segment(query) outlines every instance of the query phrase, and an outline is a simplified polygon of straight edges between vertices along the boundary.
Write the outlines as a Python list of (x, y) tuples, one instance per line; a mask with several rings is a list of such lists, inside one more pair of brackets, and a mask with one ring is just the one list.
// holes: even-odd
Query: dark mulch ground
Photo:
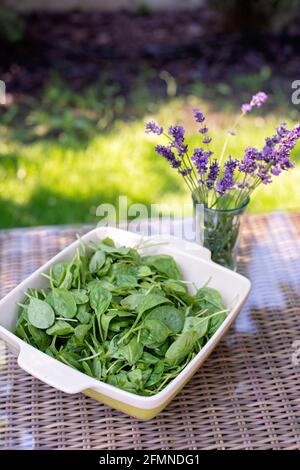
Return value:
[(211, 13), (205, 10), (143, 14), (123, 12), (113, 14), (92, 12), (88, 13), (76, 12), (65, 14), (52, 14), (46, 13), (32, 14), (26, 17), (26, 33), (24, 39), (16, 44), (2, 43), (0, 50), (0, 77), (6, 82), (8, 91), (15, 94), (29, 94), (36, 93), (54, 71), (65, 79), (75, 88), (79, 89), (104, 77), (110, 81), (119, 81), (124, 92), (129, 89), (138, 75), (145, 69), (167, 70), (177, 79), (182, 86), (198, 80), (208, 83), (225, 82), (234, 74), (257, 72), (264, 66), (268, 66), (275, 75), (287, 80), (299, 79), (300, 67), (300, 37), (294, 24), (281, 35), (259, 35), (223, 34), (219, 32), (217, 23)]

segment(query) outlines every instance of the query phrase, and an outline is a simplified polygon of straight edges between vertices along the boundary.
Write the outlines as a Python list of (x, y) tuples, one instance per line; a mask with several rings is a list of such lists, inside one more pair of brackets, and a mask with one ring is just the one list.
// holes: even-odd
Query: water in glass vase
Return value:
[(239, 241), (240, 217), (244, 212), (249, 202), (249, 198), (244, 199), (242, 203), (237, 207), (227, 209), (209, 208), (197, 203), (193, 196), (195, 222), (196, 224), (196, 238), (200, 243), (211, 251), (211, 257), (213, 261), (230, 269), (236, 271), (237, 267), (237, 256)]

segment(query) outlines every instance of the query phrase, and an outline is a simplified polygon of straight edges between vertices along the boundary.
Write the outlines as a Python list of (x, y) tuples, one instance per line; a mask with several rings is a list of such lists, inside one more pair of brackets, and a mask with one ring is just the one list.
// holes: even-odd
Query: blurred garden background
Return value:
[[(96, 209), (100, 203), (117, 203), (118, 195), (128, 195), (128, 203), (163, 203), (175, 208), (191, 199), (183, 182), (153, 151), (155, 139), (144, 134), (144, 124), (151, 116), (162, 124), (184, 123), (191, 133), (191, 141), (196, 145), (197, 131), (191, 117), (192, 108), (197, 106), (206, 113), (213, 140), (212, 150), (220, 151), (226, 134), (242, 104), (258, 91), (265, 91), (270, 97), (266, 106), (246, 117), (236, 136), (230, 140), (230, 153), (236, 157), (242, 156), (245, 146), (262, 146), (265, 137), (272, 135), (276, 126), (285, 119), (290, 126), (300, 120), (300, 104), (292, 104), (292, 82), (300, 79), (300, 9), (298, 0), (262, 0), (243, 2), (239, 0), (211, 0), (130, 2), (97, 0), (85, 2), (85, 9), (80, 9), (80, 1), (6, 1), (0, 0), (0, 78), (6, 85), (6, 104), (0, 107), (0, 227), (97, 222)], [(259, 189), (250, 204), (249, 212), (264, 212), (276, 210), (300, 210), (300, 145), (293, 152), (296, 169), (283, 175), (271, 185)]]

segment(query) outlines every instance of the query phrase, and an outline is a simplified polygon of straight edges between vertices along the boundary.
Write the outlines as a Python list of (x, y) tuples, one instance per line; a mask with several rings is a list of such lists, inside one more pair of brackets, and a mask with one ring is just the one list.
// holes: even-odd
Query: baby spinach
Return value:
[(179, 295), (183, 295), (187, 294), (187, 289), (185, 285), (181, 281), (173, 279), (166, 279), (163, 284), (163, 288), (166, 292)]
[(71, 289), (71, 294), (72, 294), (76, 304), (79, 305), (86, 304), (89, 300), (88, 294), (86, 290), (82, 289), (73, 289), (72, 291)]
[(97, 250), (93, 255), (91, 258), (89, 265), (89, 272), (93, 274), (94, 273), (98, 272), (103, 266), (105, 262), (106, 258), (104, 251), (100, 250)]
[(87, 334), (91, 328), (93, 326), (90, 324), (83, 324), (75, 327), (74, 332), (75, 336), (79, 341), (83, 342)]
[(114, 386), (132, 393), (137, 393), (137, 386), (129, 380), (126, 373), (124, 372), (120, 372), (119, 374), (113, 375), (108, 376), (107, 381), (107, 383)]
[(183, 310), (180, 310), (172, 306), (168, 305), (162, 305), (164, 306), (157, 307), (150, 312), (147, 316), (147, 320), (158, 320), (168, 327), (171, 332), (175, 334), (181, 332), (183, 328), (185, 320), (185, 314)]
[(202, 307), (203, 308), (207, 309), (210, 313), (212, 313), (217, 310), (224, 310), (225, 308), (220, 294), (216, 289), (207, 287), (203, 287), (198, 290), (195, 296), (195, 301), (196, 303), (200, 303)]
[(146, 351), (144, 351), (142, 355), (140, 361), (141, 359), (142, 363), (149, 365), (149, 364), (151, 365), (155, 364), (160, 360), (157, 357), (150, 353)]
[(79, 321), (79, 322), (83, 324), (87, 324), (90, 323), (92, 316), (92, 314), (88, 311), (88, 307), (84, 304), (85, 305), (79, 305), (77, 311), (76, 317)]
[(51, 267), (50, 271), (50, 275), (54, 287), (60, 287), (64, 280), (67, 272), (67, 267), (68, 267), (67, 263), (62, 262), (58, 262)]
[(51, 306), (46, 302), (36, 298), (32, 297), (30, 300), (27, 313), (28, 317), (28, 322), (35, 327), (41, 329), (45, 330), (53, 325), (55, 319), (55, 315), (53, 310)]
[(90, 300), (90, 304), (92, 308), (95, 312), (97, 316), (99, 316), (106, 311), (110, 304), (112, 297), (112, 293), (97, 283), (94, 284), (93, 284), (90, 290), (89, 298)]
[(133, 393), (144, 395), (152, 395), (158, 392), (177, 375), (215, 332), (226, 318), (226, 311), (220, 293), (215, 289), (207, 287), (200, 288), (194, 296), (188, 291), (187, 284), (181, 280), (180, 270), (173, 258), (164, 254), (141, 256), (136, 248), (117, 246), (111, 239), (107, 238), (80, 249), (71, 262), (57, 262), (51, 268), (49, 274), (49, 286), (43, 290), (29, 289), (20, 307), (15, 332), (23, 340), (54, 358), (92, 377)]
[(128, 326), (130, 326), (131, 322), (131, 320), (127, 318), (120, 318), (118, 319), (113, 319), (110, 324), (109, 329), (113, 332), (117, 332), (117, 333), (121, 331)]
[(165, 367), (163, 361), (158, 361), (155, 365), (153, 370), (145, 385), (147, 386), (145, 387), (152, 387), (158, 383), (159, 383), (162, 377)]
[(221, 312), (210, 319), (209, 329), (209, 333), (211, 337), (217, 330), (221, 325), (226, 318), (226, 311), (221, 311)]
[(68, 318), (72, 318), (76, 316), (77, 310), (76, 302), (74, 297), (71, 292), (66, 289), (59, 288), (53, 289), (51, 299), (52, 305), (57, 315), (63, 317)]
[(101, 359), (98, 357), (94, 357), (92, 361), (92, 376), (99, 380), (101, 379), (103, 369)]
[(206, 335), (208, 328), (210, 319), (203, 317), (192, 317), (187, 316), (184, 325), (183, 332), (188, 332), (193, 331), (197, 333), (197, 335), (198, 339), (199, 339)]
[(121, 300), (121, 305), (127, 307), (132, 310), (136, 310), (138, 306), (141, 302), (143, 298), (143, 294), (137, 293), (133, 294), (131, 294), (127, 296)]
[(141, 343), (140, 344), (136, 337), (133, 337), (131, 341), (126, 345), (120, 348), (119, 351), (119, 356), (124, 358), (127, 362), (129, 365), (133, 365), (139, 360), (142, 355), (143, 351), (143, 347)]
[(145, 320), (144, 327), (141, 332), (141, 340), (144, 346), (152, 350), (152, 349), (159, 348), (166, 340), (171, 333), (168, 327), (163, 323), (158, 320)]
[(116, 313), (112, 312), (110, 312), (103, 314), (101, 317), (101, 324), (103, 335), (103, 336), (104, 341), (107, 337), (109, 326), (112, 319), (116, 317)]
[(63, 320), (57, 320), (54, 324), (54, 325), (47, 329), (46, 332), (48, 335), (55, 336), (64, 336), (74, 332), (73, 328), (70, 324)]
[(151, 256), (146, 256), (142, 258), (145, 264), (156, 269), (160, 273), (164, 275), (169, 278), (179, 280), (181, 275), (178, 267), (175, 261), (171, 256), (167, 255), (155, 255)]
[(137, 312), (141, 314), (148, 310), (152, 309), (158, 305), (166, 303), (170, 303), (170, 301), (167, 297), (157, 294), (150, 293), (146, 295), (142, 295), (138, 304), (136, 308)]
[(28, 326), (28, 330), (31, 336), (37, 347), (43, 351), (47, 349), (50, 345), (51, 341), (51, 337), (50, 339), (49, 336), (45, 331), (30, 324)]
[(186, 357), (192, 351), (196, 344), (198, 337), (197, 331), (192, 330), (183, 333), (173, 342), (167, 351), (165, 355), (165, 359), (167, 363), (172, 366), (175, 366), (181, 363)]

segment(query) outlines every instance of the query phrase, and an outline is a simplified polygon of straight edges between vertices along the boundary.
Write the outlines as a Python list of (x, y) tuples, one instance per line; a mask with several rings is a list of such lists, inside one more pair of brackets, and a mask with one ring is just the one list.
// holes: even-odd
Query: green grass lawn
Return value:
[[(208, 102), (191, 95), (184, 97), (170, 97), (165, 101), (149, 102), (134, 114), (121, 97), (115, 98), (109, 92), (99, 97), (93, 89), (82, 95), (49, 87), (40, 102), (36, 100), (24, 106), (11, 106), (0, 118), (0, 227), (97, 222), (96, 209), (100, 203), (116, 203), (119, 195), (127, 195), (129, 203), (137, 202), (147, 204), (160, 203), (177, 208), (190, 201), (190, 196), (178, 174), (170, 169), (165, 161), (156, 156), (153, 149), (156, 139), (144, 134), (144, 123), (150, 116), (167, 125), (179, 121), (183, 122), (191, 132), (191, 144), (197, 145), (197, 131), (189, 113), (195, 104), (212, 115), (209, 121), (213, 142), (212, 148), (218, 153), (222, 146), (226, 128), (230, 126), (234, 118), (233, 111), (213, 108)], [(272, 185), (260, 188), (251, 201), (249, 211), (253, 213), (276, 210), (300, 210), (300, 144), (292, 154), (297, 165), (295, 169), (277, 178)], [(274, 109), (266, 114), (260, 112), (246, 117), (237, 135), (231, 139), (229, 150), (233, 156), (241, 156), (245, 146), (261, 146), (265, 136), (272, 135), (277, 124), (284, 119), (291, 125), (295, 123), (296, 116), (293, 109)], [(135, 98), (136, 102), (149, 100), (147, 93)], [(128, 120), (122, 120), (120, 116), (133, 116)]]

